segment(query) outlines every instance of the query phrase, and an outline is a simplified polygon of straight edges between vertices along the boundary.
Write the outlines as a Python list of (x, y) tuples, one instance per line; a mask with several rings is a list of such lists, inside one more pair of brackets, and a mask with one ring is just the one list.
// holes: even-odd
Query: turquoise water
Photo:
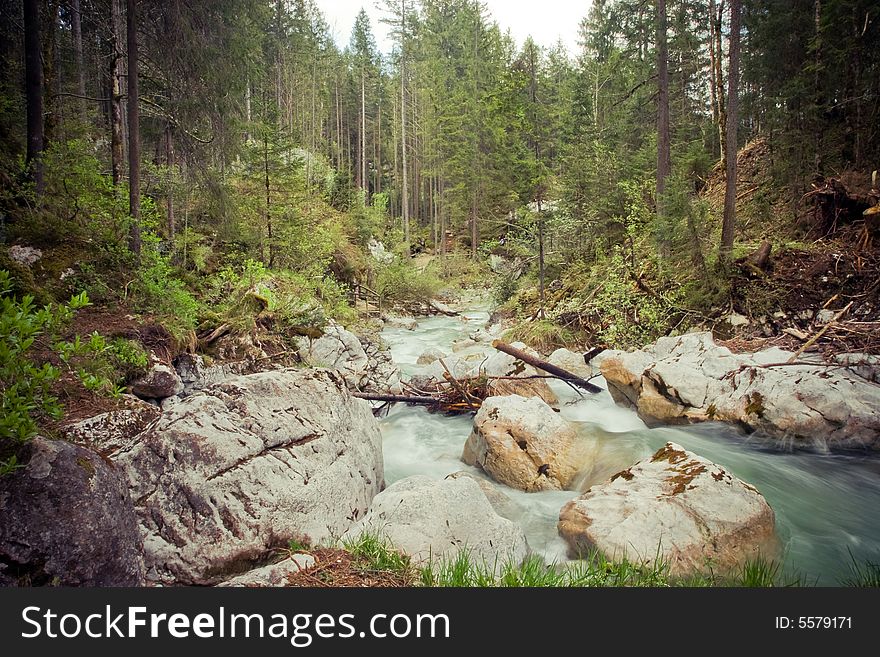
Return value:
[[(612, 474), (653, 453), (669, 440), (722, 466), (760, 490), (776, 513), (777, 532), (783, 547), (783, 568), (812, 584), (835, 585), (848, 576), (853, 557), (859, 561), (880, 562), (880, 460), (876, 456), (784, 451), (767, 442), (749, 437), (734, 427), (718, 423), (648, 429), (633, 411), (616, 406), (607, 391), (580, 397), (564, 384), (550, 383), (563, 403), (562, 416), (577, 424), (584, 439), (593, 442), (596, 465), (582, 476), (581, 489), (607, 479)], [(463, 469), (477, 472), (460, 461), (461, 450), (473, 424), (471, 416), (448, 417), (397, 404), (382, 421), (387, 483), (418, 473), (438, 478)], [(423, 319), (416, 330), (386, 329), (383, 333), (395, 361), (405, 374), (417, 371), (416, 358), (430, 346), (450, 353), (452, 343), (485, 324), (489, 313), (479, 309), (459, 317), (438, 317)], [(522, 508), (517, 520), (522, 524), (532, 548), (550, 560), (566, 560), (566, 546), (555, 529), (560, 507), (577, 494), (572, 491), (525, 493), (497, 485)], [(472, 347), (467, 351), (477, 351), (485, 347)]]

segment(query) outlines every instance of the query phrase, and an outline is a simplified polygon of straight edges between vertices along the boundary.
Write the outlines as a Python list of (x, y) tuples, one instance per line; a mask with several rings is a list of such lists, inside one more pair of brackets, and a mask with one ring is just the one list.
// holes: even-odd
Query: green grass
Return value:
[[(805, 587), (811, 585), (804, 576), (784, 570), (780, 562), (759, 557), (746, 562), (734, 572), (723, 574), (715, 572), (708, 564), (705, 572), (683, 577), (670, 575), (669, 563), (660, 558), (645, 564), (624, 559), (612, 559), (595, 550), (582, 555), (579, 560), (563, 563), (547, 563), (538, 555), (531, 555), (520, 564), (501, 561), (491, 564), (476, 560), (465, 548), (452, 557), (434, 560), (422, 567), (413, 566), (409, 558), (397, 552), (378, 534), (366, 534), (353, 541), (344, 542), (343, 547), (352, 554), (365, 560), (369, 570), (390, 572), (404, 576), (416, 586), (428, 587), (481, 588), (551, 587), (556, 588), (591, 587), (688, 587), (692, 588), (725, 587), (767, 588), (774, 587)], [(853, 558), (850, 576), (840, 583), (845, 586), (880, 587), (880, 565), (873, 563), (860, 564)]]

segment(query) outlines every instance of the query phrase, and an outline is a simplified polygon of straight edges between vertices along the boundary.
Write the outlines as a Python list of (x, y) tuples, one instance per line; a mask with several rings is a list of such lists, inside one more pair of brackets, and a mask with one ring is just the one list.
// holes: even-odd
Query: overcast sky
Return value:
[[(505, 32), (509, 28), (519, 45), (530, 34), (540, 45), (551, 46), (560, 38), (574, 56), (577, 52), (577, 32), (579, 23), (588, 11), (591, 0), (482, 0), (492, 17)], [(374, 31), (380, 50), (387, 52), (391, 45), (387, 39), (387, 26), (379, 22), (382, 12), (375, 7), (375, 0), (315, 0), (324, 14), (339, 45), (344, 46), (348, 44), (354, 19), (361, 7), (365, 8), (372, 21)]]

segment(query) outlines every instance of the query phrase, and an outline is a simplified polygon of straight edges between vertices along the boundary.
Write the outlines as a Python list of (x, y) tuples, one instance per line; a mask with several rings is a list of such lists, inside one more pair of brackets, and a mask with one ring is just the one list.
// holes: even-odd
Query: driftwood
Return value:
[(351, 395), (356, 398), (372, 401), (399, 403), (424, 404), (435, 404), (439, 402), (436, 398), (428, 396), (416, 396), (357, 392), (352, 392)]
[(500, 340), (496, 340), (492, 342), (493, 347), (526, 363), (536, 368), (549, 373), (562, 380), (579, 387), (591, 393), (596, 393), (601, 392), (601, 388), (578, 376), (566, 370), (531, 355)]

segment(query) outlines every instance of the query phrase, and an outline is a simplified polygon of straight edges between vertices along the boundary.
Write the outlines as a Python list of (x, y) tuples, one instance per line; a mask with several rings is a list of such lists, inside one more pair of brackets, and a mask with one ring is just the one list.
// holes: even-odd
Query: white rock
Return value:
[(564, 348), (559, 348), (552, 353), (547, 359), (550, 364), (560, 367), (584, 379), (588, 379), (595, 373), (592, 366), (585, 362), (583, 355)]
[(566, 504), (560, 512), (559, 531), (575, 554), (597, 549), (611, 559), (651, 564), (658, 558), (669, 565), (671, 575), (682, 575), (709, 570), (728, 570), (761, 554), (771, 554), (776, 547), (773, 511), (755, 488), (733, 476), (720, 466), (687, 451), (673, 443), (668, 443), (653, 456), (615, 475), (608, 482), (591, 488), (585, 494)]
[(429, 365), (439, 359), (447, 356), (447, 354), (441, 350), (435, 347), (429, 347), (417, 358), (416, 364), (422, 366)]
[(474, 562), (496, 567), (506, 562), (521, 563), (528, 554), (528, 545), (523, 531), (519, 525), (498, 515), (475, 480), (465, 477), (436, 481), (420, 474), (397, 482), (375, 497), (367, 515), (346, 533), (342, 540), (355, 539), (362, 534), (375, 534), (387, 540), (393, 548), (411, 557), (416, 565), (456, 558), (460, 551), (467, 551)]
[(230, 572), (240, 572), (243, 563), (265, 561), (275, 548), (284, 547), (293, 539), (319, 544), (338, 537), (358, 518), (362, 516), (383, 482), (381, 435), (368, 403), (350, 397), (339, 375), (323, 370), (278, 370), (234, 378), (193, 394), (170, 408), (129, 447), (113, 455), (118, 465), (127, 474), (145, 542), (145, 552), (149, 578), (163, 583), (214, 584)]
[(283, 587), (288, 585), (288, 577), (315, 565), (315, 558), (309, 554), (295, 554), (283, 561), (258, 568), (232, 578), (218, 585), (220, 587), (249, 587), (254, 588), (277, 587)]
[(606, 351), (596, 357), (614, 400), (635, 406), (645, 421), (678, 422), (713, 420), (728, 421), (807, 446), (868, 447), (880, 449), (880, 390), (854, 373), (817, 364), (814, 357), (802, 357), (800, 366), (766, 367), (785, 362), (793, 355), (776, 347), (753, 354), (735, 354), (714, 344), (709, 333), (697, 333), (674, 338), (662, 338), (645, 350), (632, 352)]
[(580, 438), (574, 428), (541, 399), (511, 395), (502, 397), (491, 397), (485, 400), (474, 419), (473, 429), (464, 446), (462, 459), (466, 464), (478, 467), (498, 482), (527, 492), (566, 489), (571, 487), (580, 471), (591, 464), (594, 445)]
[(140, 401), (127, 408), (109, 411), (80, 421), (74, 424), (64, 427), (62, 431), (68, 440), (86, 445), (106, 456), (132, 444), (138, 435), (160, 416), (160, 410), (154, 406)]
[(43, 256), (43, 251), (37, 248), (24, 245), (11, 245), (8, 250), (10, 258), (19, 265), (30, 266), (39, 260)]

